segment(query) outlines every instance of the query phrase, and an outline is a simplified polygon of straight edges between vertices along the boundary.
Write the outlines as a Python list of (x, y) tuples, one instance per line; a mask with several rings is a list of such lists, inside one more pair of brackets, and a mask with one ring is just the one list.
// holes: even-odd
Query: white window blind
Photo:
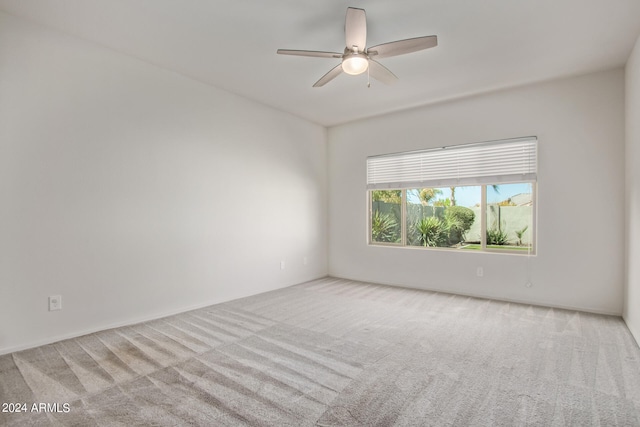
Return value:
[(531, 137), (453, 146), (425, 150), (367, 157), (367, 189), (434, 187), (493, 184), (502, 182), (537, 181), (537, 137)]

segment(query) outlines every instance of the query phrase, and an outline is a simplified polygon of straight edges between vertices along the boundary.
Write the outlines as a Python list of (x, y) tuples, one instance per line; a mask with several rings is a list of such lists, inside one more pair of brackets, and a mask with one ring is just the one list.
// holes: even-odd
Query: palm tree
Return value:
[(397, 204), (401, 204), (401, 190), (374, 190), (372, 193), (372, 201), (379, 201), (387, 203)]
[[(423, 206), (428, 206), (429, 202), (436, 198), (438, 194), (442, 194), (442, 191), (436, 188), (423, 188), (419, 193), (419, 197)], [(434, 218), (436, 214), (435, 205), (432, 209), (432, 215)]]
[(517, 244), (518, 246), (522, 246), (523, 243), (522, 240), (524, 234), (528, 228), (528, 225), (523, 228), (523, 229), (515, 231), (515, 233), (517, 236), (518, 240)]
[(427, 206), (431, 200), (432, 200), (442, 193), (442, 191), (436, 188), (423, 188), (419, 193), (419, 197), (423, 205)]

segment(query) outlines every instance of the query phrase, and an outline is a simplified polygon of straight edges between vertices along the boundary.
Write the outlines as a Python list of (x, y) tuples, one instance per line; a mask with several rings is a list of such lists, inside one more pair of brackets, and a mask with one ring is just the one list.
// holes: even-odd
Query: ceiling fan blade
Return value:
[(332, 69), (328, 72), (313, 85), (313, 87), (321, 87), (335, 78), (343, 72), (342, 68), (342, 64), (338, 64), (337, 66)]
[(278, 49), (277, 52), (279, 54), (300, 56), (311, 57), (336, 58), (341, 58), (342, 54), (335, 52), (313, 51), (301, 50)]
[(351, 8), (350, 6), (347, 10), (345, 25), (345, 29), (346, 47), (351, 51), (356, 45), (358, 52), (364, 52), (366, 45), (367, 29), (365, 9)]
[(390, 85), (394, 83), (398, 80), (398, 77), (394, 75), (391, 71), (381, 64), (375, 60), (369, 59), (369, 75), (375, 79), (385, 84)]
[(377, 58), (382, 58), (401, 55), (430, 48), (437, 46), (437, 36), (433, 35), (402, 40), (386, 43), (371, 47), (367, 51), (367, 55), (374, 56)]

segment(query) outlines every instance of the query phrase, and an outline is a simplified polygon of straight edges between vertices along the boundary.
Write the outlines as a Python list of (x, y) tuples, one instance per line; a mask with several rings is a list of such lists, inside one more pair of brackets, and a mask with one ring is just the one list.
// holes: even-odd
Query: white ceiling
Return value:
[[(0, 10), (97, 43), (195, 79), (328, 126), (472, 94), (544, 80), (623, 66), (640, 32), (640, 0), (350, 0), (279, 0), (261, 1), (239, 0), (0, 0)], [(440, 45), (430, 50), (379, 60), (401, 79), (391, 87), (374, 81), (367, 89), (367, 77), (342, 75), (322, 88), (312, 88), (312, 84), (340, 61), (332, 59), (276, 55), (277, 48), (339, 51), (344, 49), (344, 18), (348, 6), (364, 8), (367, 14), (369, 46), (395, 40), (436, 34)]]

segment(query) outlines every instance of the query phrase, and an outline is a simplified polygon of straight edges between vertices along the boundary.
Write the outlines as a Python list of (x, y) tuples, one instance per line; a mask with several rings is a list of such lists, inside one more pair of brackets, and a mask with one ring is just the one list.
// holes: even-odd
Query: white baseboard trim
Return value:
[(586, 307), (582, 307), (558, 304), (556, 304), (544, 301), (528, 300), (500, 297), (489, 295), (461, 292), (433, 287), (420, 287), (402, 284), (376, 281), (371, 280), (347, 277), (330, 274), (329, 276), (334, 278), (376, 284), (387, 286), (398, 287), (410, 289), (421, 290), (446, 294), (463, 296), (491, 300), (506, 302), (550, 308), (569, 310), (617, 317), (622, 317), (622, 312), (613, 312)]
[[(15, 346), (0, 348), (0, 355), (8, 354), (50, 344), (61, 341), (75, 338), (90, 334), (120, 327), (129, 326), (195, 310), (206, 307), (256, 295), (256, 293), (225, 299), (216, 299), (190, 306), (182, 307), (178, 309), (162, 312), (147, 316), (143, 316), (136, 318), (132, 318), (119, 322), (110, 323), (65, 334), (58, 335), (38, 340), (32, 341)], [(285, 285), (269, 290), (257, 293), (269, 292), (314, 280), (317, 280), (328, 276), (324, 275), (309, 279), (302, 282), (291, 285)]]

